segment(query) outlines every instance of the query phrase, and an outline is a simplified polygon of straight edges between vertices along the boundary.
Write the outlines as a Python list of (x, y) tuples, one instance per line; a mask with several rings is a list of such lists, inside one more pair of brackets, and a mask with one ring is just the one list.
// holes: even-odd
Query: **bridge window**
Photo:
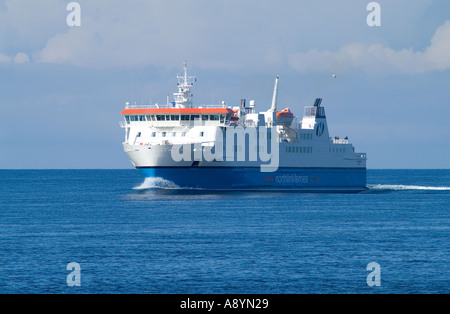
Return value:
[(200, 115), (191, 115), (191, 120), (190, 118), (191, 121), (198, 120), (200, 117)]
[(157, 122), (158, 121), (165, 121), (165, 115), (156, 115)]
[(189, 115), (181, 115), (181, 120), (184, 121), (189, 121), (190, 117)]
[(180, 116), (178, 115), (171, 115), (171, 119), (172, 121), (176, 121), (180, 120)]

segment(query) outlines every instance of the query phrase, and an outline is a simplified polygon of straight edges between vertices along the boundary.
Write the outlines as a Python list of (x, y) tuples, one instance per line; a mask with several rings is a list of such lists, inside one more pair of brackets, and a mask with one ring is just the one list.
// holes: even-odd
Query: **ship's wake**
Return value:
[(369, 190), (382, 191), (386, 191), (390, 190), (394, 191), (409, 190), (415, 190), (434, 191), (450, 191), (450, 187), (444, 187), (446, 186), (441, 187), (429, 186), (404, 185), (389, 185), (376, 184), (372, 185), (368, 185)]
[[(423, 191), (450, 191), (450, 187), (444, 186), (427, 186), (405, 185), (379, 184), (367, 184), (368, 192), (373, 191), (373, 192), (404, 191), (412, 190)], [(147, 177), (140, 185), (133, 188), (133, 190), (145, 190), (154, 189), (177, 190), (198, 190), (193, 188), (182, 188), (173, 182), (159, 177)]]
[(147, 177), (142, 184), (138, 186), (133, 188), (135, 190), (139, 190), (158, 189), (180, 189), (180, 187), (173, 182), (159, 177), (154, 178), (152, 177)]

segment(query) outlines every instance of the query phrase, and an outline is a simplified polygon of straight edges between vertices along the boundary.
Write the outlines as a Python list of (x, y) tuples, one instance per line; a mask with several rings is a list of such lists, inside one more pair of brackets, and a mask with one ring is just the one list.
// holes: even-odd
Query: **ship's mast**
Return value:
[(192, 99), (193, 95), (190, 90), (192, 85), (197, 81), (195, 76), (188, 76), (187, 69), (187, 63), (185, 60), (184, 65), (184, 76), (177, 75), (178, 83), (177, 82), (178, 92), (174, 93), (174, 97), (175, 103), (176, 108), (192, 108)]
[(279, 76), (277, 75), (276, 77), (274, 89), (272, 103), (271, 107), (270, 112), (276, 112), (277, 108), (277, 100), (278, 86)]
[(279, 76), (277, 75), (276, 77), (273, 95), (272, 101), (271, 108), (266, 111), (265, 116), (266, 124), (268, 124), (271, 126), (275, 126), (277, 123), (276, 115), (277, 109), (277, 100), (278, 86)]

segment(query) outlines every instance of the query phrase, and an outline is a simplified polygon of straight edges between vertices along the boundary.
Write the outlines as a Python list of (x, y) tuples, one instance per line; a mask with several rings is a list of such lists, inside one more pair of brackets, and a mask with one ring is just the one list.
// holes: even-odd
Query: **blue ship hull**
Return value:
[(172, 183), (174, 187), (213, 190), (295, 190), (307, 192), (359, 192), (367, 190), (366, 185), (366, 168), (280, 168), (276, 172), (268, 173), (260, 172), (260, 168), (198, 167), (174, 167), (163, 168), (156, 167), (154, 168), (138, 168), (142, 176), (148, 178), (161, 178)]

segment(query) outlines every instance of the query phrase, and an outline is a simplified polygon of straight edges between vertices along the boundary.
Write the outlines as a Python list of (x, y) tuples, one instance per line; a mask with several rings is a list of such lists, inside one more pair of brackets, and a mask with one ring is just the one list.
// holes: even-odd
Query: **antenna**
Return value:
[(184, 77), (185, 83), (186, 85), (188, 80), (187, 73), (187, 61), (184, 61)]

